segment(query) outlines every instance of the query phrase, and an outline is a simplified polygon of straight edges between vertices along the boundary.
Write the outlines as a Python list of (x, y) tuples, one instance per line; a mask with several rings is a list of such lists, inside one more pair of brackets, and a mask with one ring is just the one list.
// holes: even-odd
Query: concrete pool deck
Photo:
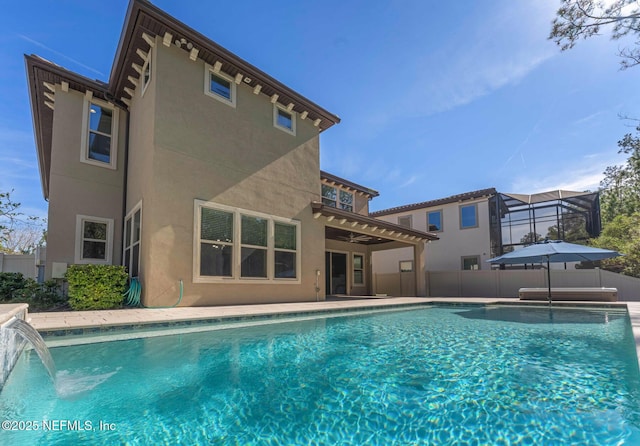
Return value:
[[(274, 315), (293, 315), (347, 311), (397, 307), (413, 305), (427, 305), (431, 303), (501, 305), (538, 306), (547, 306), (545, 301), (521, 301), (516, 298), (447, 298), (415, 297), (346, 298), (316, 302), (284, 303), (226, 306), (206, 307), (144, 308), (92, 311), (28, 313), (29, 322), (40, 332), (63, 331), (101, 327), (134, 326), (217, 319), (255, 317)], [(640, 363), (640, 302), (607, 302), (572, 301), (568, 302), (554, 302), (552, 306), (563, 307), (579, 307), (628, 309), (636, 345), (636, 350)]]

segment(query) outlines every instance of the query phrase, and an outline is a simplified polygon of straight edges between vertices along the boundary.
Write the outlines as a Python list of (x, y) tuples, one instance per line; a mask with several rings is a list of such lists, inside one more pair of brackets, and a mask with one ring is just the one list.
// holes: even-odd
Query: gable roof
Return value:
[(51, 152), (53, 121), (53, 112), (55, 105), (55, 84), (62, 85), (64, 89), (71, 89), (84, 93), (91, 90), (93, 96), (113, 103), (113, 98), (109, 95), (107, 83), (89, 79), (38, 56), (34, 55), (29, 56), (25, 55), (25, 60), (36, 146), (42, 188), (44, 198), (48, 200), (49, 192), (49, 180), (51, 161)]
[(497, 192), (495, 188), (488, 188), (475, 191), (454, 195), (447, 197), (423, 202), (400, 206), (379, 211), (371, 212), (369, 216), (376, 217), (393, 214), (438, 206), (450, 203), (460, 202), (480, 198), (494, 196)]
[(176, 45), (185, 50), (193, 61), (199, 59), (210, 65), (220, 64), (220, 70), (235, 79), (237, 83), (243, 83), (261, 94), (267, 95), (273, 102), (279, 102), (308, 119), (322, 131), (340, 122), (340, 118), (291, 89), (267, 74), (171, 16), (146, 0), (130, 0), (108, 83), (87, 78), (35, 55), (25, 55), (25, 60), (40, 172), (44, 197), (48, 199), (50, 161), (51, 157), (51, 135), (55, 102), (52, 98), (53, 92), (47, 85), (52, 86), (66, 82), (66, 88), (84, 93), (90, 89), (94, 96), (114, 104), (126, 110), (131, 96), (127, 90), (132, 91), (131, 79), (138, 79), (140, 75), (138, 70), (144, 63), (143, 55), (149, 52), (152, 44)]
[(339, 117), (329, 112), (221, 46), (168, 14), (146, 0), (130, 0), (123, 28), (110, 75), (109, 86), (110, 92), (114, 97), (127, 99), (128, 95), (124, 88), (128, 86), (129, 76), (136, 78), (140, 75), (132, 65), (142, 66), (144, 60), (138, 50), (147, 53), (151, 46), (144, 37), (143, 33), (152, 38), (159, 36), (161, 44), (178, 46), (188, 52), (190, 56), (201, 60), (210, 65), (220, 62), (222, 71), (241, 82), (253, 88), (261, 86), (259, 92), (272, 98), (277, 94), (277, 101), (286, 106), (293, 103), (293, 110), (301, 114), (307, 111), (307, 119), (314, 121), (319, 119), (318, 128), (322, 131), (341, 121)]

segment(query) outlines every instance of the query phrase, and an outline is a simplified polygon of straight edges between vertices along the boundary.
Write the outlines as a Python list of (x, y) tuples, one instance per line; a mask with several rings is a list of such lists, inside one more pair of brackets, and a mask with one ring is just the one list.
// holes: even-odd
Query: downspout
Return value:
[[(125, 233), (125, 217), (127, 214), (127, 202), (128, 180), (128, 167), (129, 145), (130, 119), (130, 114), (128, 109), (124, 109), (126, 110), (126, 116), (125, 133), (126, 135), (124, 151), (124, 165), (123, 172), (124, 176), (123, 183), (122, 220), (121, 218), (122, 232), (122, 237), (120, 249), (124, 256), (124, 247), (126, 234)], [(120, 259), (123, 261), (125, 259)]]

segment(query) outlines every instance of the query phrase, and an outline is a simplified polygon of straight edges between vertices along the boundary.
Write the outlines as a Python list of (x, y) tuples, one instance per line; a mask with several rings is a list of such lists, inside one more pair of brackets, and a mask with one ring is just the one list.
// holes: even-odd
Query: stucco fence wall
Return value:
[[(519, 287), (547, 287), (547, 275), (546, 270), (496, 270), (484, 271), (426, 271), (426, 279), (428, 296), (435, 297), (517, 297)], [(599, 269), (591, 270), (551, 270), (551, 282), (553, 287), (612, 287), (618, 289), (618, 300), (623, 301), (640, 301), (640, 279), (613, 273)], [(407, 296), (401, 284), (400, 272), (387, 274), (374, 274), (375, 293), (393, 296)]]

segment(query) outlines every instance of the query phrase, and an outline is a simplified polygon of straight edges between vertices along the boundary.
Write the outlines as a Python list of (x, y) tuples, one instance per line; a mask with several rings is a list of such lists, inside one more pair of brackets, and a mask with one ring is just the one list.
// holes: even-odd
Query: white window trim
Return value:
[[(412, 260), (403, 260), (399, 261), (399, 272), (402, 273), (410, 273), (414, 272), (414, 261)], [(410, 263), (411, 265), (411, 270), (407, 271), (403, 271), (402, 265), (404, 264), (402, 263)]]
[[(195, 199), (194, 205), (193, 263), (193, 283), (200, 283), (277, 284), (300, 284), (302, 279), (301, 260), (301, 225), (300, 221), (228, 206), (208, 201)], [(233, 259), (231, 276), (200, 276), (200, 252), (201, 248), (200, 239), (201, 209), (204, 207), (219, 210), (233, 214), (234, 223), (233, 232), (233, 238), (234, 242), (230, 244), (233, 250)], [(268, 221), (267, 228), (267, 278), (249, 278), (241, 277), (241, 248), (249, 246), (241, 243), (241, 215), (266, 219)], [(296, 250), (290, 250), (278, 249), (278, 251), (296, 252), (296, 278), (275, 278), (275, 222), (296, 226)]]
[[(356, 287), (361, 288), (366, 287), (367, 282), (366, 267), (366, 257), (364, 253), (360, 252), (352, 252), (352, 278), (351, 276), (352, 283), (352, 287)], [(362, 268), (357, 269), (362, 271), (362, 275), (363, 283), (355, 283), (355, 270), (356, 272), (355, 263), (355, 256), (362, 256)]]
[[(123, 221), (124, 223), (122, 237), (122, 265), (126, 264), (125, 263), (125, 255), (127, 247), (126, 234), (126, 221), (131, 218), (132, 224), (132, 231), (131, 236), (133, 236), (133, 218), (135, 213), (140, 209), (140, 219), (141, 235), (142, 237), (142, 223), (143, 219), (142, 204), (142, 199), (128, 212)], [(141, 246), (141, 237), (138, 241), (129, 245), (129, 248), (133, 249), (134, 244), (138, 243), (138, 246)], [(140, 272), (140, 263), (141, 253), (139, 247), (138, 262), (138, 272)], [(128, 273), (130, 274), (130, 270)]]
[[(153, 46), (149, 52), (145, 61), (142, 68), (142, 72), (140, 76), (141, 88), (141, 97), (143, 97), (151, 82), (153, 78), (153, 72), (154, 64), (151, 64), (152, 58)], [(145, 71), (150, 65), (149, 76), (149, 80), (145, 84), (144, 75)]]
[[(233, 78), (220, 71), (215, 71), (213, 66), (205, 63), (204, 76), (204, 91), (205, 95), (213, 98), (233, 108), (236, 108), (236, 103), (237, 93), (236, 84)], [(225, 80), (230, 82), (230, 88), (231, 98), (230, 100), (216, 93), (211, 91), (210, 84), (210, 74), (213, 74)]]
[[(430, 232), (434, 233), (439, 232), (443, 232), (444, 230), (444, 214), (443, 209), (438, 209), (434, 210), (428, 211), (426, 213), (426, 220), (427, 232)], [(440, 224), (441, 226), (439, 230), (430, 230), (429, 225), (430, 225), (429, 220), (429, 214), (431, 214), (432, 213), (439, 213), (440, 215)]]
[[(323, 182), (321, 184), (321, 200), (325, 200), (334, 201), (336, 204), (335, 208), (344, 210), (350, 212), (354, 212), (355, 206), (355, 195), (352, 191), (342, 188), (338, 185), (334, 185)], [(330, 187), (334, 189), (336, 193), (336, 200), (332, 200), (326, 197), (322, 193), (322, 186)], [(351, 204), (345, 203), (341, 201), (340, 194), (341, 191), (350, 194), (352, 197)], [(350, 211), (339, 206), (343, 204), (351, 206), (351, 210)]]
[[(479, 271), (482, 269), (481, 266), (481, 256), (479, 255), (468, 255), (466, 256), (461, 256), (461, 270), (464, 271)], [(467, 269), (469, 270), (464, 269), (464, 261), (467, 259), (476, 259), (478, 268), (476, 269)]]
[[(84, 98), (82, 128), (81, 147), (80, 162), (104, 168), (108, 168), (113, 170), (117, 170), (117, 159), (119, 116), (119, 109), (111, 104), (94, 98), (89, 99), (86, 95)], [(110, 162), (106, 163), (89, 158), (88, 154), (89, 130), (89, 115), (91, 102), (101, 107), (106, 108), (112, 111), (112, 127), (110, 151)]]
[[(479, 226), (478, 204), (476, 203), (472, 203), (468, 204), (463, 204), (459, 205), (459, 226), (461, 230), (471, 229), (480, 227)], [(466, 207), (474, 207), (475, 219), (475, 225), (471, 226), (464, 226), (463, 228), (462, 221), (462, 209)]]
[[(112, 261), (113, 241), (113, 236), (114, 220), (105, 218), (82, 215), (76, 215), (76, 226), (75, 249), (75, 257), (74, 262), (77, 264), (103, 264), (110, 265)], [(86, 221), (107, 224), (107, 237), (105, 251), (106, 258), (104, 260), (94, 259), (82, 259), (83, 243), (83, 222)]]
[[(285, 107), (277, 103), (273, 103), (273, 123), (274, 127), (291, 135), (296, 136), (296, 114), (293, 110), (289, 110)], [(282, 126), (278, 124), (278, 110), (282, 110), (286, 113), (291, 115), (292, 128), (291, 129)]]

